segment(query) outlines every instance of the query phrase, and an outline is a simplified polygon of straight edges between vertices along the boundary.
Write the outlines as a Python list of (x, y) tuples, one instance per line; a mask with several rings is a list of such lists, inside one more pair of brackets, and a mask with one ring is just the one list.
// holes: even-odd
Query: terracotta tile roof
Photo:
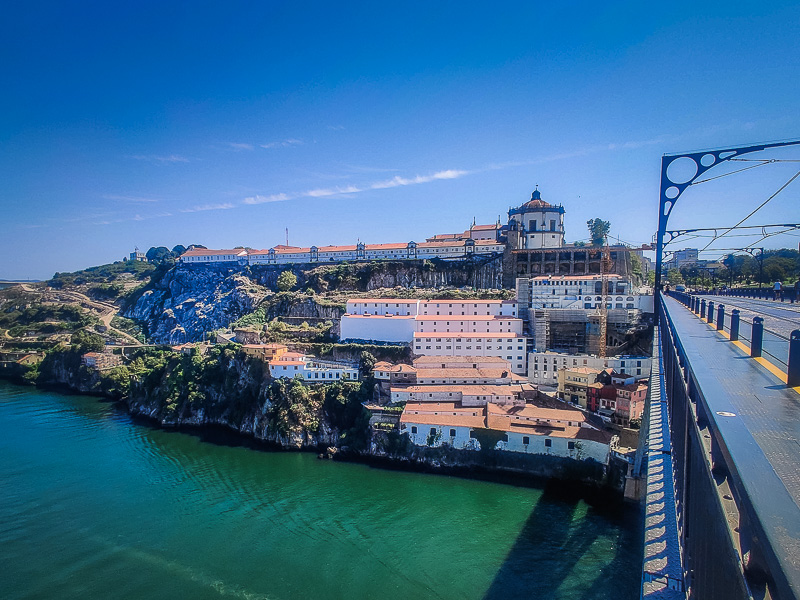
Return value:
[(601, 373), (602, 371), (598, 369), (594, 369), (586, 367), (566, 367), (566, 371), (578, 373), (583, 374), (594, 374), (596, 375)]
[(508, 384), (504, 385), (482, 384), (439, 384), (435, 385), (420, 385), (397, 388), (392, 387), (391, 391), (428, 394), (429, 393), (457, 393), (467, 396), (485, 395), (496, 396), (516, 396), (520, 394), (524, 391), (531, 391), (536, 388), (529, 384)]
[(376, 320), (383, 319), (390, 319), (399, 320), (397, 319), (413, 320), (415, 317), (415, 315), (396, 315), (392, 314), (386, 315), (373, 315), (369, 314), (365, 315), (345, 313), (345, 315), (348, 319), (353, 318), (359, 319), (359, 318)]
[[(602, 275), (596, 274), (594, 275), (564, 275), (536, 276), (529, 279), (533, 281), (539, 281), (548, 280), (552, 281), (579, 280), (600, 280)], [(608, 279), (625, 279), (621, 275), (615, 274), (607, 274)]]
[(413, 305), (418, 304), (421, 300), (412, 299), (384, 298), (352, 298), (347, 300), (348, 304), (351, 303), (386, 303), (406, 305)]
[[(511, 378), (512, 373), (508, 369), (498, 368), (493, 369), (479, 368), (429, 368), (425, 369), (420, 369), (417, 373), (418, 379), (455, 378), (491, 378), (495, 379), (504, 378)], [(525, 379), (520, 376), (521, 379)]]
[(283, 348), (288, 348), (288, 346), (282, 344), (274, 343), (269, 343), (267, 344), (244, 344), (242, 348), (257, 349), (275, 349), (275, 350)]
[(510, 362), (500, 357), (490, 356), (486, 356), (482, 357), (478, 356), (474, 357), (470, 356), (421, 356), (413, 360), (414, 367), (425, 368), (425, 365), (433, 364), (462, 363), (468, 364), (479, 363), (502, 363), (510, 366)]
[[(515, 339), (521, 340), (525, 338), (519, 334), (508, 332), (504, 333), (492, 332), (468, 332), (413, 332), (413, 338), (490, 338)], [(489, 357), (473, 357), (477, 359), (483, 359)], [(453, 358), (451, 357), (438, 357), (441, 358)]]
[(287, 247), (275, 247), (275, 254), (287, 254), (306, 253), (310, 253), (310, 247)]
[(434, 402), (432, 403), (407, 403), (400, 419), (401, 423), (448, 426), (459, 426), (475, 428), (485, 428), (485, 413), (483, 407), (462, 407), (460, 403)]
[(496, 299), (432, 299), (430, 300), (424, 300), (420, 303), (430, 306), (432, 304), (476, 304), (480, 305), (499, 304), (504, 300)]
[(240, 255), (246, 255), (247, 251), (243, 248), (235, 249), (224, 249), (216, 250), (195, 248), (187, 251), (181, 255), (182, 257), (189, 256), (208, 256), (231, 255), (239, 256)]
[(365, 247), (366, 250), (371, 250), (394, 249), (408, 249), (408, 243), (385, 243), (383, 244), (366, 244)]
[(425, 321), (501, 321), (522, 321), (522, 319), (516, 317), (501, 315), (418, 315), (416, 320)]
[(523, 419), (532, 419), (558, 421), (563, 421), (577, 423), (582, 423), (586, 421), (586, 417), (582, 411), (575, 409), (563, 408), (565, 409), (544, 408), (528, 404), (524, 406), (501, 406), (490, 403), (488, 410), (490, 418), (494, 416), (507, 419), (516, 419), (516, 417)]

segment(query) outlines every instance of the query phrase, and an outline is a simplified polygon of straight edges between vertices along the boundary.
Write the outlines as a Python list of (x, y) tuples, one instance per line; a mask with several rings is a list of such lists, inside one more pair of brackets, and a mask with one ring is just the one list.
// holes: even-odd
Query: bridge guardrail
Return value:
[(796, 330), (788, 337), (763, 328), (763, 319), (756, 317), (751, 320), (741, 317), (738, 310), (728, 310), (724, 305), (718, 304), (714, 307), (714, 316), (708, 314), (714, 303), (700, 296), (683, 292), (670, 291), (669, 295), (682, 303), (701, 318), (714, 323), (717, 330), (725, 332), (732, 341), (737, 341), (746, 345), (752, 357), (764, 357), (787, 375), (787, 383), (792, 386), (800, 385), (800, 346), (794, 340), (800, 337), (800, 330)]
[(784, 302), (792, 304), (796, 303), (800, 303), (800, 296), (793, 286), (789, 287), (784, 286), (779, 294), (775, 294), (772, 284), (760, 287), (752, 287), (716, 288), (706, 291), (694, 293), (699, 294), (709, 294), (736, 297), (769, 300), (777, 302)]
[[(748, 451), (756, 443), (741, 420), (727, 418), (734, 413), (721, 410), (731, 405), (722, 389), (703, 389), (702, 381), (709, 387), (711, 379), (704, 374), (704, 365), (692, 365), (662, 298), (658, 305), (664, 384), (668, 407), (676, 507), (686, 583), (690, 598), (722, 598), (734, 600), (767, 597), (782, 600), (797, 600), (800, 592), (800, 569), (796, 563), (797, 556), (785, 552), (787, 532), (781, 533), (780, 516), (797, 513), (797, 507), (789, 496), (770, 492), (770, 488), (780, 484), (765, 457)], [(692, 310), (699, 310), (700, 302), (685, 293), (682, 298), (672, 294)], [(797, 530), (796, 522), (790, 529)]]

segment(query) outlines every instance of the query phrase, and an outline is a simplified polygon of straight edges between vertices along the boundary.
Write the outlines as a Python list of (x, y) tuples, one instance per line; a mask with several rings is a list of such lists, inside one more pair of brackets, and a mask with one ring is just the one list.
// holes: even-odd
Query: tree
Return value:
[(362, 351), (360, 355), (360, 364), (362, 373), (366, 375), (370, 375), (374, 366), (376, 362), (376, 358), (370, 352), (366, 351)]
[(185, 253), (187, 249), (182, 245), (179, 244), (174, 247), (173, 246), (172, 253), (173, 257), (176, 258), (180, 257), (183, 253)]
[(72, 335), (70, 341), (71, 344), (79, 353), (84, 354), (88, 352), (101, 352), (104, 348), (105, 345), (102, 337), (96, 334), (83, 330), (79, 330)]
[(280, 274), (277, 280), (277, 286), (278, 290), (283, 291), (288, 291), (297, 285), (297, 277), (293, 272), (289, 271), (285, 271)]
[(173, 256), (168, 248), (161, 246), (163, 247), (152, 247), (147, 251), (146, 256), (147, 260), (151, 262), (155, 262), (159, 263)]
[(595, 246), (603, 246), (606, 240), (611, 226), (609, 221), (605, 221), (599, 218), (587, 220), (587, 225), (589, 232), (591, 244)]
[(673, 268), (668, 271), (667, 275), (667, 279), (671, 285), (681, 284), (684, 283), (684, 279), (682, 273), (677, 269)]

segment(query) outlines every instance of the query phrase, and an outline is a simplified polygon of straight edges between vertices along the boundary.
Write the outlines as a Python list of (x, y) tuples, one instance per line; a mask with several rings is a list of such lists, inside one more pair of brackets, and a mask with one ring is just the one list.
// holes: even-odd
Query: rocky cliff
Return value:
[(157, 343), (174, 344), (200, 340), (205, 333), (227, 326), (233, 321), (254, 310), (270, 292), (249, 278), (247, 273), (233, 267), (205, 266), (201, 268), (188, 268), (177, 266), (168, 271), (159, 279), (153, 279), (128, 306), (123, 312), (123, 316), (141, 322), (149, 339)]
[[(204, 334), (224, 327), (259, 308), (265, 308), (265, 321), (278, 317), (285, 320), (333, 321), (333, 334), (338, 335), (339, 318), (344, 311), (344, 306), (310, 295), (337, 292), (363, 292), (384, 288), (420, 288), (465, 287), (479, 289), (498, 289), (501, 279), (501, 258), (473, 258), (462, 261), (408, 261), (321, 265), (271, 265), (250, 267), (207, 265), (189, 266), (180, 264), (154, 278), (133, 297), (128, 299), (121, 315), (141, 323), (149, 340), (164, 344), (176, 344), (203, 339)], [(283, 271), (292, 271), (297, 277), (296, 289), (310, 291), (306, 296), (276, 294), (277, 278)]]
[(297, 380), (271, 380), (263, 362), (247, 356), (231, 347), (214, 347), (207, 356), (187, 356), (153, 349), (139, 352), (128, 364), (101, 371), (80, 366), (80, 353), (70, 350), (50, 352), (40, 366), (36, 384), (47, 386), (59, 386), (76, 392), (96, 394), (124, 401), (132, 414), (148, 418), (165, 427), (218, 425), (255, 439), (289, 448), (324, 448), (345, 445), (357, 451), (367, 447), (369, 415), (361, 404), (372, 385), (370, 381), (363, 383), (338, 382), (308, 386)]

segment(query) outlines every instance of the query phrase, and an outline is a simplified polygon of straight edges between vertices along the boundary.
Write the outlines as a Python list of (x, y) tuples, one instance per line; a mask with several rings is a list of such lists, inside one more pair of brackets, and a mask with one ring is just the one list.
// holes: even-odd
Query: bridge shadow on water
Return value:
[(622, 498), (597, 498), (580, 488), (566, 487), (564, 483), (554, 482), (547, 485), (484, 596), (484, 600), (536, 599), (593, 600), (633, 600), (638, 598), (641, 573), (641, 519), (638, 505), (622, 505)]

